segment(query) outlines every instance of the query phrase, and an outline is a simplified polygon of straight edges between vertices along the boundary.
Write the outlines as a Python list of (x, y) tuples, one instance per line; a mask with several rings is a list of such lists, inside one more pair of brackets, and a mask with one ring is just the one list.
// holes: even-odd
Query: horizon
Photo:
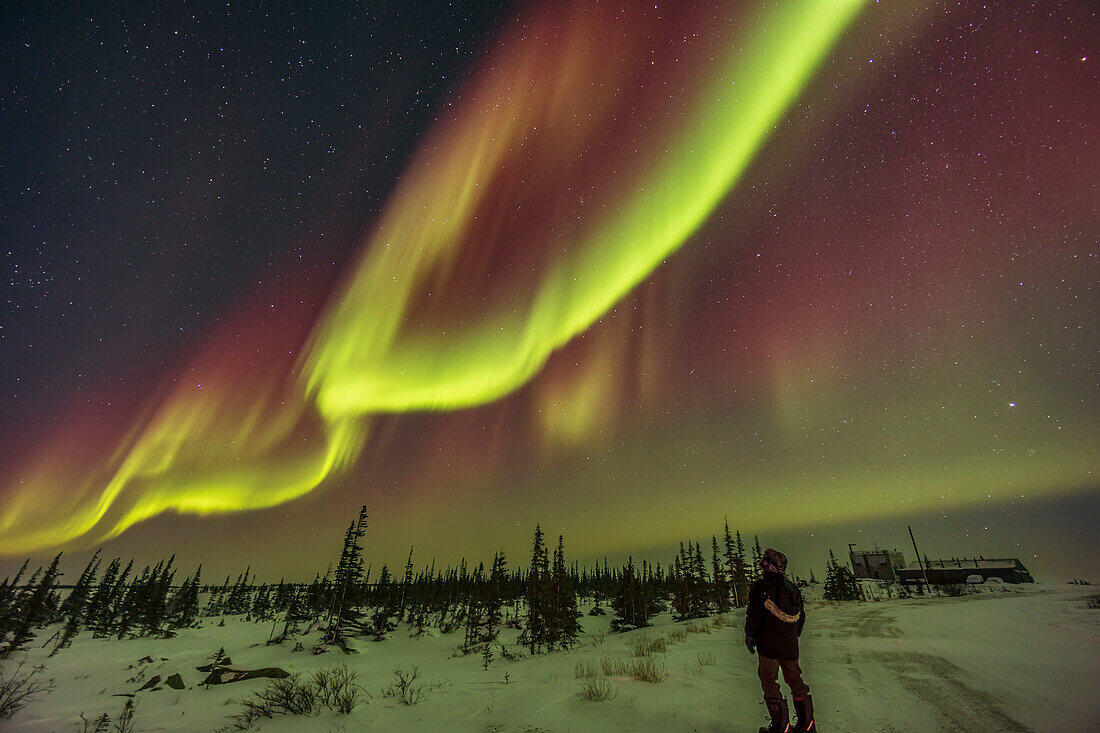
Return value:
[[(914, 521), (914, 531), (921, 555), (933, 560), (1019, 558), (1038, 584), (1060, 585), (1080, 580), (1096, 584), (1100, 559), (1074, 551), (1084, 540), (1061, 544), (1048, 541), (1032, 546), (1022, 543), (1013, 551), (1014, 543), (997, 539), (999, 533), (977, 532), (977, 538), (965, 537), (967, 543), (959, 542), (954, 531), (936, 533), (929, 519)], [(899, 550), (908, 565), (916, 560), (905, 523), (870, 531), (840, 529), (830, 533), (834, 540), (812, 538), (797, 543), (798, 531), (777, 532), (760, 538), (762, 548), (774, 547), (788, 555), (788, 575), (809, 581), (811, 568), (819, 582), (823, 580), (830, 548), (842, 565), (850, 567), (848, 542), (839, 541), (850, 535), (857, 549)], [(209, 556), (191, 557), (167, 551), (161, 555), (99, 553), (104, 563), (118, 556), (124, 563), (133, 558), (135, 567), (151, 566), (176, 554), (175, 566), (179, 581), (192, 574), (202, 565), (204, 585), (216, 585), (227, 575), (231, 581), (250, 567), (258, 585), (282, 582), (307, 583), (335, 566), (343, 536), (341, 532), (324, 540), (331, 549), (331, 560), (293, 575), (277, 571), (278, 565), (264, 559), (261, 552), (230, 561)], [(493, 553), (423, 557), (414, 541), (401, 547), (395, 545), (382, 554), (372, 539), (370, 518), (364, 540), (364, 560), (375, 578), (384, 564), (392, 573), (404, 567), (412, 545), (414, 573), (422, 572), (434, 564), (437, 572), (458, 568), (464, 559), (471, 570), (480, 564), (491, 565)], [(637, 567), (645, 560), (668, 570), (679, 548), (679, 543), (638, 548), (628, 551), (578, 555), (571, 550), (568, 532), (542, 528), (549, 541), (563, 535), (567, 565), (578, 564), (581, 569), (592, 569), (606, 561), (612, 569), (621, 569), (631, 557)], [(1059, 511), (1078, 517), (1081, 532), (1089, 532), (1090, 517), (1100, 508), (1100, 502), (1093, 497), (1082, 503), (1078, 497), (1061, 497), (1059, 503), (1069, 503)], [(502, 546), (510, 570), (528, 567), (534, 523), (517, 547)], [(96, 550), (64, 551), (61, 564), (63, 586), (67, 575), (77, 577)], [(723, 528), (720, 524), (715, 532), (683, 539), (698, 543), (709, 562), (711, 533), (715, 535), (722, 547)], [(0, 580), (11, 577), (26, 558), (0, 558)], [(31, 556), (27, 572), (50, 563), (56, 552)], [(740, 530), (746, 553), (750, 557), (755, 534), (730, 525), (731, 536)], [(1079, 559), (1069, 566), (1058, 559), (1069, 554)], [(897, 540), (883, 540), (895, 532)], [(1001, 532), (1010, 533), (1013, 527), (1007, 525)], [(769, 543), (768, 536), (782, 541)]]

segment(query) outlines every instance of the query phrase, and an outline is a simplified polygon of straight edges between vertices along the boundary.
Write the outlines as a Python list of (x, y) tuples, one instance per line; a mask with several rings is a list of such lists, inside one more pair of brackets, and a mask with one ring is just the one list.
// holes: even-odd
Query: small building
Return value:
[(925, 571), (931, 585), (949, 585), (973, 583), (978, 579), (983, 583), (994, 577), (1005, 583), (1033, 583), (1034, 579), (1018, 558), (954, 558), (947, 560), (928, 560), (927, 565), (922, 571), (921, 562), (910, 562), (908, 567), (898, 571), (898, 577), (901, 582), (908, 584), (923, 584)]
[(906, 567), (902, 553), (896, 549), (888, 550), (875, 548), (871, 550), (857, 549), (849, 545), (850, 550), (849, 555), (854, 577), (858, 579), (896, 580), (898, 573)]

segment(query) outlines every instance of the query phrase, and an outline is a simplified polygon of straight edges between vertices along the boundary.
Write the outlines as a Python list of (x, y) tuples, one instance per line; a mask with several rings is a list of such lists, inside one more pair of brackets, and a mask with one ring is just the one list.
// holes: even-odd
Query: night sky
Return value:
[(0, 313), (0, 575), (27, 555), (166, 557), (219, 574), (251, 567), (266, 579), (310, 577), (337, 557), (343, 529), (364, 503), (371, 514), (366, 546), (373, 563), (401, 564), (412, 544), (418, 564), (486, 561), (501, 547), (522, 564), (536, 521), (576, 559), (643, 557), (667, 563), (681, 538), (707, 542), (723, 523), (787, 551), (794, 573), (821, 575), (829, 547), (897, 546), (912, 560), (908, 524), (929, 556), (1019, 556), (1041, 580), (1100, 579), (1100, 389), (1096, 375), (1100, 154), (1099, 21), (1088, 2), (921, 4), (797, 0), (781, 3), (370, 3), (294, 8), (246, 4), (197, 9), (6, 4), (0, 12), (3, 280)]

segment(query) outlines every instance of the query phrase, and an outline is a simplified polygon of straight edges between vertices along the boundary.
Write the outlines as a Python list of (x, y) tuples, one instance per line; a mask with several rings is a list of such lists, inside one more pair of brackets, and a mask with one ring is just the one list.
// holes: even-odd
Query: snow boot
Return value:
[(771, 719), (771, 725), (759, 728), (759, 733), (790, 733), (789, 711), (786, 699), (782, 698), (765, 698), (765, 702)]
[(817, 730), (814, 719), (813, 705), (811, 696), (807, 694), (803, 699), (795, 698), (793, 702), (797, 718), (796, 726), (791, 730), (795, 733), (817, 732)]

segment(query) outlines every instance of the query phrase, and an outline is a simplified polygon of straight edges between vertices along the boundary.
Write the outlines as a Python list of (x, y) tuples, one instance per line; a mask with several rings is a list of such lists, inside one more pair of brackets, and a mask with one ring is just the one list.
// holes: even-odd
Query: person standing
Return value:
[[(745, 643), (749, 651), (758, 655), (758, 673), (771, 722), (769, 726), (759, 728), (761, 733), (782, 733), (816, 731), (812, 702), (807, 684), (803, 681), (799, 661), (799, 639), (805, 623), (805, 609), (800, 591), (785, 575), (788, 560), (783, 553), (769, 547), (758, 562), (763, 575), (751, 584), (746, 612)], [(792, 730), (789, 720), (789, 710), (778, 683), (780, 669), (791, 692), (798, 721)]]

